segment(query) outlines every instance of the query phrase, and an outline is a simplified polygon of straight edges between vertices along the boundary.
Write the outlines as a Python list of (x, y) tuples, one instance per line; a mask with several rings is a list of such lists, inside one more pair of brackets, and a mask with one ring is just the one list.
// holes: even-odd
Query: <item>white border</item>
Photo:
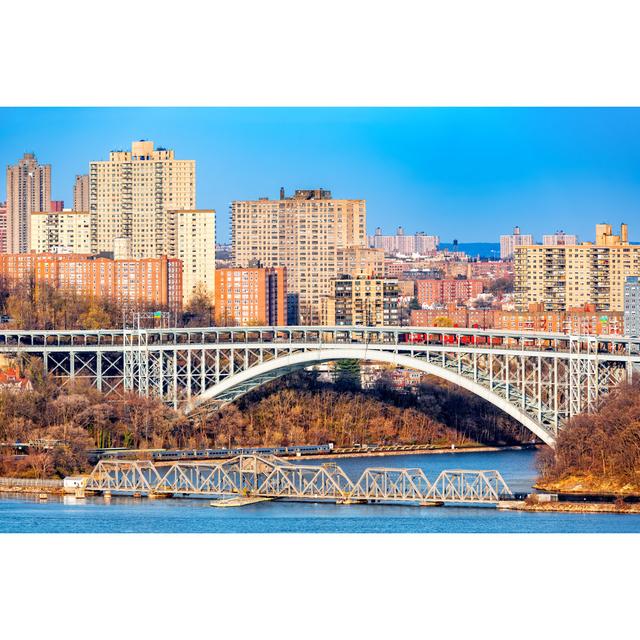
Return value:
[(638, 4), (633, 0), (520, 0), (397, 0), (392, 3), (379, 0), (244, 0), (240, 2), (129, 0), (89, 3), (84, 0), (64, 0), (58, 3), (33, 0), (27, 5), (17, 2), (2, 5), (2, 105), (254, 105), (258, 106), (415, 105), (640, 105), (640, 85), (637, 81), (638, 39)]
[[(633, 637), (638, 594), (634, 583), (640, 567), (636, 536), (624, 535), (430, 535), (299, 535), (118, 535), (2, 536), (3, 574), (0, 589), (4, 638), (154, 638), (192, 638), (199, 631), (212, 638), (429, 638), (616, 638)], [(633, 579), (624, 585), (623, 575)]]
[[(117, 0), (100, 3), (72, 0), (57, 2), (4, 3), (2, 10), (2, 105), (639, 105), (637, 3), (630, 0), (559, 0), (406, 1), (349, 0), (244, 2)], [(461, 536), (4, 536), (0, 536), (0, 597), (4, 638), (137, 638), (192, 637), (197, 629), (207, 637), (400, 638), (623, 638), (635, 630), (639, 554), (637, 536)]]

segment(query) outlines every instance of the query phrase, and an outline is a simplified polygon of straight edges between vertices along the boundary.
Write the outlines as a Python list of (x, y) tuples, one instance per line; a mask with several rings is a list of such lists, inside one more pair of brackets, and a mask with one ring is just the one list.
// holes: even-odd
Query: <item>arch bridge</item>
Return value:
[(444, 379), (482, 397), (516, 419), (552, 447), (559, 429), (569, 417), (596, 409), (601, 399), (618, 383), (631, 380), (634, 368), (640, 366), (640, 340), (615, 336), (570, 336), (566, 334), (430, 327), (220, 327), (82, 331), (0, 331), (0, 355), (8, 357), (35, 356), (42, 359), (44, 374), (65, 380), (85, 379), (108, 395), (131, 391), (147, 396), (154, 396), (189, 413), (212, 405), (221, 406), (267, 382), (291, 372), (322, 363), (346, 359), (378, 362), (410, 368)]

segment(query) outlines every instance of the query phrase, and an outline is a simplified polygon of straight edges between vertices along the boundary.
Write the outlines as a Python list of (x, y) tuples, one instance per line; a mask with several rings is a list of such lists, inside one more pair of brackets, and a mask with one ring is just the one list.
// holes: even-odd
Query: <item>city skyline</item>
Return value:
[[(42, 164), (52, 164), (52, 199), (63, 199), (67, 208), (72, 208), (75, 176), (88, 172), (90, 161), (106, 161), (111, 150), (128, 148), (132, 140), (147, 139), (197, 162), (197, 200), (200, 206), (219, 211), (219, 242), (230, 242), (229, 209), (232, 200), (251, 200), (263, 196), (275, 198), (281, 186), (289, 193), (298, 188), (326, 188), (339, 198), (367, 200), (369, 234), (379, 225), (388, 234), (400, 223), (408, 234), (420, 231), (440, 236), (442, 242), (496, 242), (517, 224), (538, 241), (559, 229), (588, 241), (597, 222), (633, 222), (640, 207), (640, 187), (635, 179), (640, 168), (640, 153), (632, 143), (640, 129), (639, 109), (450, 108), (2, 108), (0, 128), (0, 156), (6, 165), (15, 163), (26, 152), (34, 151)], [(0, 187), (0, 201), (6, 199), (5, 184)]]

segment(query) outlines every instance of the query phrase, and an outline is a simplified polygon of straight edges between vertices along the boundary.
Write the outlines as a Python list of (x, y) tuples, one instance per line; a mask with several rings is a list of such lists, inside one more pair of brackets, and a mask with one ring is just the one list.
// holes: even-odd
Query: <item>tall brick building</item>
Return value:
[(444, 279), (440, 280), (426, 279), (416, 281), (417, 297), (418, 303), (422, 306), (445, 305), (454, 304), (463, 305), (483, 292), (483, 284), (482, 280), (469, 279)]
[(215, 295), (215, 313), (218, 324), (245, 326), (253, 325), (272, 326), (286, 325), (285, 276), (283, 268), (250, 268), (225, 268), (216, 270)]
[(34, 153), (26, 153), (16, 164), (7, 166), (7, 253), (25, 253), (30, 251), (30, 217), (32, 213), (48, 211), (51, 203), (51, 165), (40, 165)]
[(0, 254), (0, 276), (14, 282), (28, 282), (32, 277), (36, 284), (43, 283), (58, 289), (72, 291), (83, 297), (93, 299), (108, 299), (124, 307), (137, 304), (154, 305), (176, 311), (180, 309), (182, 301), (182, 264), (180, 260), (166, 257), (133, 260), (115, 260), (75, 254), (44, 254), (29, 253), (25, 254)]

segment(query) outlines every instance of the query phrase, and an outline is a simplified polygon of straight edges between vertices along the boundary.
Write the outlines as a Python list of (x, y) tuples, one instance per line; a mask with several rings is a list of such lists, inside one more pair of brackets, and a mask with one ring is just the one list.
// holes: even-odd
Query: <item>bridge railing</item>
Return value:
[(45, 331), (7, 330), (0, 331), (0, 351), (9, 349), (70, 347), (135, 348), (139, 346), (174, 346), (194, 344), (210, 345), (258, 343), (288, 344), (293, 342), (307, 344), (343, 344), (354, 342), (373, 344), (404, 344), (409, 345), (440, 344), (452, 347), (513, 348), (531, 350), (551, 348), (558, 352), (623, 355), (640, 356), (640, 339), (614, 335), (571, 335), (562, 333), (515, 331), (492, 329), (428, 327), (294, 326), (266, 327), (214, 327), (192, 328), (76, 330), (49, 330)]

